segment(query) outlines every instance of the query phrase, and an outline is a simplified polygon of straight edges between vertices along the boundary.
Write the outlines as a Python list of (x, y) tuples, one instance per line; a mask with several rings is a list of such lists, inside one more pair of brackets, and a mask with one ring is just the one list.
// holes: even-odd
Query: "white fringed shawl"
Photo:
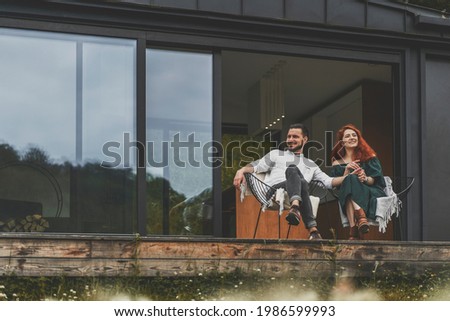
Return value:
[[(370, 225), (379, 225), (379, 232), (385, 233), (386, 231), (387, 225), (391, 219), (391, 218), (394, 213), (398, 217), (399, 213), (401, 209), (401, 201), (393, 190), (392, 187), (392, 181), (390, 177), (386, 176), (384, 177), (386, 186), (384, 189), (384, 191), (387, 196), (383, 197), (378, 197), (377, 200), (376, 216), (375, 220), (368, 219)], [(347, 218), (339, 205), (340, 214), (342, 223), (344, 227), (350, 226)]]
[(392, 187), (392, 181), (390, 177), (386, 176), (385, 177), (386, 188), (384, 190), (387, 196), (385, 197), (381, 197), (377, 198), (376, 219), (376, 223), (377, 221), (379, 227), (379, 231), (385, 233), (386, 231), (387, 225), (391, 219), (392, 215), (396, 213), (397, 218), (398, 216), (402, 205), (401, 201), (393, 190)]

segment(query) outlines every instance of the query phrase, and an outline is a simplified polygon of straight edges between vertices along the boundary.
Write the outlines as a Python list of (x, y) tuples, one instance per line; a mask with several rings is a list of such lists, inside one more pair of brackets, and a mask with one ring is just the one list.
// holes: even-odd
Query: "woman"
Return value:
[(360, 131), (353, 124), (349, 124), (342, 127), (337, 133), (337, 142), (331, 153), (333, 165), (330, 175), (336, 177), (341, 176), (345, 177), (339, 189), (339, 203), (348, 220), (350, 227), (350, 240), (363, 239), (363, 235), (369, 231), (369, 226), (367, 218), (375, 220), (376, 205), (376, 198), (386, 196), (384, 192), (385, 183), (380, 162), (376, 156), (375, 152), (367, 143), (362, 136)]

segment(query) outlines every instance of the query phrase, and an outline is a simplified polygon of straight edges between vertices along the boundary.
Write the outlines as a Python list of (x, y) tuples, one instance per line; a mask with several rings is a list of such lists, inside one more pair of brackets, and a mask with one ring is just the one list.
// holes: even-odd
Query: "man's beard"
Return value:
[(288, 145), (287, 144), (287, 149), (292, 152), (294, 153), (302, 149), (304, 144), (303, 143), (299, 145), (293, 148), (292, 148)]

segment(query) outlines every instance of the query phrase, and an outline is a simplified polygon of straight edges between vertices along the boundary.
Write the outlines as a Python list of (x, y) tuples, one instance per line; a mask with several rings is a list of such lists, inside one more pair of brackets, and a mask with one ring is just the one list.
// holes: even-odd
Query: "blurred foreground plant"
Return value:
[(158, 301), (175, 300), (211, 300), (350, 300), (403, 300), (407, 301), (422, 300), (450, 300), (450, 272), (447, 270), (439, 272), (427, 271), (415, 276), (405, 275), (400, 272), (378, 277), (353, 279), (349, 278), (307, 279), (298, 276), (274, 277), (263, 276), (256, 271), (252, 274), (237, 272), (227, 274), (209, 273), (205, 274), (201, 273), (195, 276), (151, 277), (144, 278), (132, 277), (28, 277), (6, 276), (0, 277), (0, 300), (18, 300), (22, 301), (39, 300), (86, 301), (109, 300), (154, 300)]

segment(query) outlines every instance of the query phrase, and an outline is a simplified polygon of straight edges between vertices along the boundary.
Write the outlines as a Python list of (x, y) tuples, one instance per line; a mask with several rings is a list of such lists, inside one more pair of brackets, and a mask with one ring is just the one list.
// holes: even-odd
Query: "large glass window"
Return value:
[[(129, 133), (130, 139), (134, 139), (135, 127), (135, 70), (136, 42), (132, 40), (6, 29), (0, 29), (0, 109), (2, 113), (0, 120), (0, 229), (8, 231), (93, 232), (127, 233), (135, 231), (135, 172), (134, 157), (130, 157), (128, 164), (124, 164), (124, 134)], [(116, 148), (106, 150), (107, 146)]]
[(148, 215), (147, 232), (151, 234), (192, 234), (203, 235), (212, 234), (212, 166), (209, 162), (212, 154), (211, 144), (212, 138), (212, 54), (154, 49), (147, 49), (147, 58), (147, 185), (148, 194), (147, 211)]
[[(228, 164), (222, 168), (222, 197), (223, 201), (222, 212), (225, 236), (235, 236), (239, 238), (252, 238), (254, 230), (247, 227), (256, 225), (256, 217), (249, 214), (257, 214), (259, 206), (237, 200), (235, 190), (232, 184), (234, 175), (240, 167), (262, 156), (272, 148), (282, 148), (289, 126), (294, 123), (304, 123), (309, 129), (309, 143), (303, 151), (327, 172), (331, 169), (331, 149), (335, 143), (331, 134), (335, 134), (339, 128), (348, 123), (352, 123), (362, 130), (365, 138), (375, 150), (382, 164), (384, 175), (393, 175), (393, 129), (392, 68), (388, 65), (372, 63), (280, 55), (232, 51), (222, 51), (222, 140), (225, 158)], [(348, 232), (343, 230), (337, 205), (320, 207), (317, 219), (319, 228), (324, 238), (347, 238)], [(392, 223), (385, 234), (373, 232), (372, 238), (385, 239), (393, 239)], [(327, 199), (336, 202), (330, 194)], [(270, 233), (260, 236), (269, 238)], [(379, 131), (382, 123), (383, 130)]]

